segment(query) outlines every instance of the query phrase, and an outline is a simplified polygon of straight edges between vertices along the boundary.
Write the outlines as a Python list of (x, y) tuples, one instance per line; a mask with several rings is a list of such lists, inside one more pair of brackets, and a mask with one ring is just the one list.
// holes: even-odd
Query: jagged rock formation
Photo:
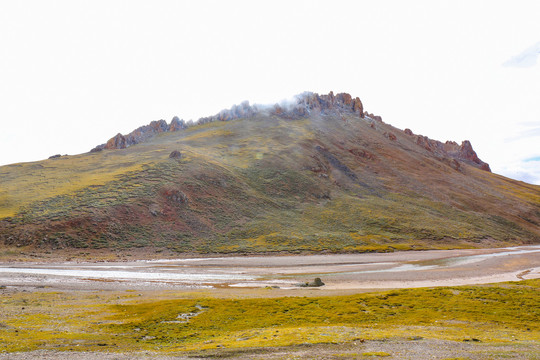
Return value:
[(470, 141), (466, 140), (460, 145), (453, 141), (447, 141), (443, 143), (439, 141), (430, 139), (428, 137), (420, 135), (416, 135), (409, 129), (405, 129), (404, 133), (414, 138), (416, 143), (416, 144), (433, 153), (440, 156), (452, 158), (456, 160), (460, 160), (486, 171), (491, 172), (489, 165), (481, 160), (479, 158), (473, 149)]
[(361, 118), (364, 118), (363, 105), (360, 99), (357, 97), (353, 99), (348, 93), (342, 93), (335, 95), (331, 92), (327, 95), (321, 95), (314, 93), (306, 92), (295, 97), (295, 101), (291, 104), (281, 105), (276, 104), (270, 107), (263, 105), (255, 105), (251, 106), (248, 101), (243, 102), (239, 105), (235, 105), (230, 109), (223, 110), (214, 116), (204, 117), (194, 122), (187, 123), (177, 117), (173, 118), (170, 124), (167, 124), (165, 120), (153, 121), (148, 125), (143, 126), (126, 135), (118, 134), (107, 141), (107, 143), (96, 146), (91, 152), (96, 152), (105, 149), (122, 149), (147, 140), (155, 135), (159, 133), (177, 131), (185, 129), (190, 126), (199, 125), (216, 121), (229, 121), (242, 118), (249, 118), (261, 113), (269, 114), (279, 116), (285, 118), (297, 118), (307, 116), (313, 112), (329, 112), (333, 111), (338, 112), (358, 113)]
[(174, 117), (169, 125), (165, 120), (152, 121), (149, 125), (141, 126), (127, 135), (123, 135), (119, 133), (107, 141), (107, 143), (99, 145), (92, 149), (91, 152), (96, 152), (105, 149), (123, 149), (130, 146), (147, 140), (159, 133), (177, 131), (187, 128), (186, 124), (184, 120), (180, 120), (178, 117)]
[[(218, 121), (229, 121), (244, 118), (251, 118), (259, 114), (276, 116), (287, 119), (295, 119), (309, 116), (314, 113), (331, 114), (357, 114), (361, 119), (383, 123), (381, 117), (364, 111), (364, 107), (359, 97), (353, 98), (349, 93), (340, 93), (336, 95), (331, 91), (328, 95), (323, 95), (307, 92), (296, 96), (292, 102), (270, 106), (256, 104), (252, 106), (246, 101), (229, 109), (220, 111), (217, 115), (201, 118), (195, 122), (186, 122), (175, 116), (169, 125), (165, 120), (153, 121), (148, 125), (143, 126), (126, 135), (118, 134), (105, 143), (94, 148), (91, 152), (100, 151), (104, 149), (123, 149), (149, 139), (155, 135), (164, 132), (180, 131), (192, 126)], [(470, 142), (466, 140), (460, 145), (452, 141), (442, 142), (420, 135), (416, 135), (409, 129), (405, 129), (404, 133), (413, 138), (417, 145), (435, 154), (443, 159), (449, 158), (465, 162), (486, 171), (491, 171), (488, 164), (479, 159)], [(393, 141), (397, 141), (396, 135), (391, 132), (384, 132), (384, 136)], [(376, 128), (374, 123), (370, 123), (372, 128)], [(453, 167), (460, 168), (454, 163)]]
[(337, 113), (343, 112), (350, 113), (357, 113), (362, 118), (364, 118), (363, 104), (357, 96), (354, 100), (351, 95), (346, 93), (341, 93), (334, 95), (332, 91), (327, 95), (321, 95), (314, 93), (307, 92), (299, 95), (295, 98), (296, 102), (292, 104), (287, 104), (283, 106), (277, 104), (272, 108), (271, 113), (282, 117), (291, 118), (307, 116), (313, 112), (332, 113), (332, 112)]

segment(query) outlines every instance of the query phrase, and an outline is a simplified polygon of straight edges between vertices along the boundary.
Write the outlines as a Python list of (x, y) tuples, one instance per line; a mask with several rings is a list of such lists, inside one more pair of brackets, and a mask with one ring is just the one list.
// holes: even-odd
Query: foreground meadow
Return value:
[(300, 351), (319, 358), (355, 358), (374, 357), (399, 358), (398, 353), (422, 344), (428, 348), (455, 347), (455, 351), (469, 345), (479, 357), (468, 355), (464, 358), (540, 358), (540, 279), (517, 282), (470, 286), (406, 289), (350, 295), (318, 296), (316, 291), (305, 292), (311, 296), (284, 297), (278, 290), (270, 288), (252, 289), (242, 292), (232, 289), (184, 292), (172, 291), (89, 291), (50, 292), (45, 288), (41, 291), (25, 292), (2, 289), (0, 300), (0, 358), (19, 352), (46, 350), (61, 354), (85, 353), (104, 354), (143, 354), (148, 351), (157, 356), (236, 357), (253, 357), (263, 352), (267, 358), (273, 354), (286, 357)]

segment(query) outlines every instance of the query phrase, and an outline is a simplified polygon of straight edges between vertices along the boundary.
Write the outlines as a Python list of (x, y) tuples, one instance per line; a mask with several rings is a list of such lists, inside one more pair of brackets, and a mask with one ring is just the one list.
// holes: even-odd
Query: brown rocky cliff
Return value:
[(488, 164), (479, 159), (476, 153), (473, 149), (471, 144), (470, 141), (466, 140), (462, 142), (463, 143), (459, 147), (458, 157), (463, 160), (471, 161), (472, 162), (476, 164), (482, 169), (491, 172), (490, 168)]
[[(364, 113), (363, 105), (361, 101), (358, 97), (354, 98), (349, 94), (345, 93), (341, 93), (334, 95), (332, 91), (327, 95), (321, 95), (309, 92), (306, 92), (295, 97), (293, 103), (286, 106), (277, 105), (271, 106), (253, 105), (252, 107), (247, 101), (243, 102), (239, 105), (235, 105), (230, 109), (223, 110), (214, 116), (204, 117), (194, 122), (187, 123), (177, 117), (173, 118), (169, 125), (163, 120), (153, 121), (148, 125), (141, 126), (130, 133), (125, 135), (119, 134), (110, 139), (104, 144), (96, 146), (91, 152), (100, 151), (104, 149), (122, 149), (147, 140), (159, 133), (164, 132), (180, 131), (192, 125), (198, 125), (216, 121), (229, 121), (242, 118), (249, 118), (261, 113), (269, 114), (290, 119), (299, 118), (309, 116), (312, 112), (321, 113), (356, 113), (360, 118), (364, 118), (367, 113)], [(372, 118), (380, 120), (381, 118), (370, 114)]]
[(112, 138), (108, 140), (104, 147), (106, 149), (121, 149), (126, 148), (126, 139), (122, 134), (118, 133), (117, 135)]
[(334, 96), (333, 92), (331, 92), (327, 95), (321, 95), (314, 93), (305, 93), (297, 97), (297, 103), (295, 107), (304, 107), (309, 112), (314, 111), (326, 113), (343, 111), (341, 112), (348, 112), (357, 113), (362, 118), (364, 118), (363, 104), (359, 98), (357, 97), (353, 99), (351, 95), (347, 93), (340, 93)]
[(419, 146), (437, 155), (450, 158), (461, 161), (486, 171), (491, 172), (489, 164), (481, 160), (473, 149), (469, 140), (463, 141), (461, 145), (453, 141), (447, 141), (443, 143), (437, 140), (430, 139), (426, 136), (416, 135), (408, 128), (404, 130), (405, 134), (414, 139), (413, 141)]
[(92, 149), (91, 152), (96, 152), (105, 149), (111, 150), (112, 149), (123, 149), (132, 145), (145, 141), (159, 133), (178, 131), (186, 128), (187, 126), (184, 121), (175, 116), (169, 125), (165, 120), (152, 121), (150, 124), (142, 126), (138, 128), (126, 135), (123, 135), (119, 133), (109, 140), (105, 144), (99, 145)]
[[(271, 115), (287, 119), (303, 118), (315, 113), (329, 115), (357, 114), (360, 118), (382, 123), (382, 117), (365, 112), (361, 100), (357, 97), (353, 98), (350, 94), (344, 93), (321, 95), (310, 92), (306, 92), (295, 97), (291, 103), (269, 106), (255, 105), (251, 106), (246, 100), (239, 105), (234, 105), (231, 109), (223, 110), (213, 116), (200, 118), (198, 121), (187, 123), (177, 117), (173, 118), (169, 125), (163, 120), (153, 121), (149, 124), (138, 128), (127, 135), (118, 134), (103, 144), (91, 150), (92, 152), (107, 149), (122, 149), (147, 140), (159, 133), (165, 132), (180, 131), (190, 126), (203, 124), (218, 121), (229, 121), (242, 118), (250, 118), (260, 114)], [(420, 135), (415, 135), (410, 129), (406, 129), (402, 132), (419, 146), (439, 157), (460, 161), (487, 171), (491, 171), (488, 164), (479, 159), (470, 142), (466, 140), (460, 145), (452, 141), (442, 142)], [(383, 134), (391, 141), (396, 141), (397, 139), (394, 133), (387, 132)], [(376, 128), (372, 121), (371, 127)]]

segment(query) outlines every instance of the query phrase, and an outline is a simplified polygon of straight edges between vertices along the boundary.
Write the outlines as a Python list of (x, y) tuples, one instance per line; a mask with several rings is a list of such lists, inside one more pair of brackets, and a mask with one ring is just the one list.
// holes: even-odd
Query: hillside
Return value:
[(86, 154), (59, 157), (37, 162), (0, 166), (0, 241), (6, 254), (29, 252), (39, 253), (61, 249), (79, 249), (121, 252), (136, 248), (187, 253), (335, 252), (388, 251), (410, 249), (502, 246), (512, 244), (540, 243), (540, 187), (513, 180), (491, 173), (487, 164), (480, 160), (469, 143), (439, 142), (384, 123), (380, 117), (364, 112), (362, 103), (348, 94), (324, 95), (304, 93), (293, 104), (269, 107), (241, 105), (191, 124), (175, 118), (169, 125), (164, 121), (154, 122), (126, 135), (119, 134)]

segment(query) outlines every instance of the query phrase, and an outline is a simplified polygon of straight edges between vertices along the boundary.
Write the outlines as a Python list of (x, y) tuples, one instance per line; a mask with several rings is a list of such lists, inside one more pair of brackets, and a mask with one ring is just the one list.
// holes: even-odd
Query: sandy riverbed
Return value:
[(89, 263), (72, 262), (52, 263), (18, 263), (0, 264), (0, 284), (7, 288), (32, 290), (41, 288), (75, 290), (103, 290), (134, 289), (143, 290), (184, 289), (278, 287), (283, 290), (298, 291), (297, 283), (309, 281), (316, 277), (322, 278), (326, 285), (319, 290), (330, 291), (365, 291), (371, 289), (381, 289), (476, 284), (540, 278), (540, 245), (507, 248), (454, 250), (413, 251), (389, 253), (288, 256), (254, 256), (137, 261), (133, 262), (111, 262)]

